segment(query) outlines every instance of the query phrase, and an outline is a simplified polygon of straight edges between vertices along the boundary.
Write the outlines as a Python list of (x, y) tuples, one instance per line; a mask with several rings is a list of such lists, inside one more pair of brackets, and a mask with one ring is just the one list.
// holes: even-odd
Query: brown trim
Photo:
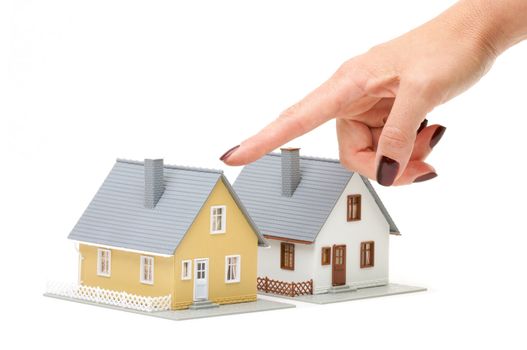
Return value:
[[(351, 195), (347, 195), (347, 220), (348, 222), (361, 220), (361, 195), (359, 194), (355, 194)], [(353, 208), (354, 204), (356, 207), (356, 214), (357, 215), (353, 216)]]
[[(375, 242), (373, 241), (364, 241), (366, 242), (361, 242), (360, 251), (360, 268), (365, 268), (372, 267), (374, 266), (375, 248)], [(369, 262), (367, 261), (366, 254), (368, 252), (369, 252), (370, 256)]]
[(295, 248), (294, 244), (291, 243), (281, 242), (280, 253), (280, 266), (282, 269), (289, 270), (294, 270), (295, 266)]
[(334, 286), (345, 285), (346, 281), (346, 245), (333, 245), (332, 273), (332, 285)]
[(313, 244), (313, 242), (311, 241), (300, 240), (284, 238), (275, 236), (268, 235), (264, 235), (264, 238), (269, 239), (276, 240), (284, 242), (296, 243), (303, 244)]
[[(321, 250), (321, 265), (330, 265), (331, 263), (331, 252), (332, 248), (330, 247), (322, 247)], [(326, 260), (325, 258), (326, 256)]]

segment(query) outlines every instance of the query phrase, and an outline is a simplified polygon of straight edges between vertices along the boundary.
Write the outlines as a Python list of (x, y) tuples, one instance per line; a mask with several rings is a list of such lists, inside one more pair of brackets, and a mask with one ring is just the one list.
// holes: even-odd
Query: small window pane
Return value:
[(361, 219), (361, 195), (357, 194), (355, 195), (349, 195), (348, 197), (347, 210), (347, 221), (357, 221)]
[(374, 243), (373, 241), (369, 241), (367, 242), (363, 242), (361, 243), (360, 260), (360, 267), (362, 268), (373, 267), (374, 265)]
[(154, 258), (152, 257), (145, 256), (141, 256), (141, 282), (151, 284), (153, 283), (153, 270)]
[(101, 276), (105, 276), (108, 277), (110, 276), (111, 262), (111, 257), (110, 250), (104, 249), (98, 249), (97, 260), (97, 274)]
[(221, 206), (217, 206), (219, 207), (212, 207), (211, 212), (211, 232), (214, 233), (221, 233), (225, 231), (225, 218), (226, 212), (225, 207)]
[(288, 243), (283, 242), (282, 244), (281, 242), (281, 268), (284, 269), (290, 270), (294, 270), (294, 244)]

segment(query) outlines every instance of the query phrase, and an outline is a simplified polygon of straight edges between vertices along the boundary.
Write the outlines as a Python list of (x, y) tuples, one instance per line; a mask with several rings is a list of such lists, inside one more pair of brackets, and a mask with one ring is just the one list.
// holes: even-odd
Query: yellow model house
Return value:
[(142, 162), (118, 160), (88, 207), (68, 237), (79, 244), (79, 279), (82, 286), (97, 287), (110, 293), (125, 292), (132, 295), (169, 298), (171, 309), (199, 308), (231, 303), (256, 301), (257, 262), (258, 246), (265, 246), (266, 242), (247, 213), (222, 171), (164, 165), (162, 159), (148, 160)]

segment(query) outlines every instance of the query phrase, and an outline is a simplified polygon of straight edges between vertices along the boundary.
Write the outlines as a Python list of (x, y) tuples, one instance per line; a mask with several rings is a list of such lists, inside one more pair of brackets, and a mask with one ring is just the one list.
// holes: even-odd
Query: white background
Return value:
[[(0, 317), (3, 322), (0, 348), (44, 345), (78, 349), (118, 347), (126, 349), (249, 348), (329, 349), (338, 347), (429, 349), (491, 347), (525, 348), (526, 286), (525, 159), (527, 44), (517, 46), (500, 57), (492, 70), (475, 88), (434, 111), (428, 118), (449, 128), (430, 159), (440, 175), (436, 180), (403, 188), (377, 188), (404, 236), (391, 238), (391, 281), (429, 287), (429, 292), (320, 306), (301, 304), (295, 309), (180, 322), (175, 322), (45, 298), (41, 295), (48, 279), (76, 281), (77, 261), (73, 245), (66, 237), (117, 158), (164, 157), (167, 163), (222, 168), (233, 182), (240, 168), (225, 168), (218, 158), (224, 151), (249, 136), (328, 77), (344, 61), (433, 17), (453, 1), (382, 0), (370, 1), (186, 1), (49, 0), (45, 1), (3, 0), (0, 6), (0, 226), (1, 260)], [(338, 154), (333, 121), (292, 143), (308, 155), (334, 157)]]

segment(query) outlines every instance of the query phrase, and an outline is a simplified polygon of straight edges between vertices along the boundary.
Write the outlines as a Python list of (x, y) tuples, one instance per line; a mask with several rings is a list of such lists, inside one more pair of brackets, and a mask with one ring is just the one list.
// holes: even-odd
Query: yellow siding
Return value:
[[(209, 258), (209, 300), (222, 304), (252, 301), (256, 301), (257, 247), (257, 237), (243, 214), (236, 204), (223, 182), (219, 180), (214, 189), (177, 249), (174, 257), (162, 257), (150, 255), (154, 257), (154, 285), (140, 283), (140, 256), (145, 254), (134, 253), (111, 248), (111, 277), (97, 276), (97, 247), (83, 244), (79, 248), (83, 258), (81, 269), (82, 284), (147, 296), (172, 295), (172, 309), (186, 309), (193, 301), (194, 273), (194, 258)], [(226, 232), (221, 234), (210, 234), (210, 215), (211, 207), (217, 205), (226, 205)], [(225, 259), (226, 255), (241, 255), (241, 266), (240, 283), (225, 283)], [(190, 280), (181, 280), (182, 260), (192, 260), (192, 276)]]
[[(183, 260), (192, 260), (192, 272), (195, 267), (194, 258), (209, 258), (209, 300), (218, 303), (223, 304), (256, 300), (257, 248), (257, 237), (243, 214), (236, 204), (223, 182), (219, 180), (195, 221), (177, 249), (175, 256), (175, 308), (184, 308), (193, 302), (193, 295), (194, 273), (191, 280), (181, 280), (181, 268)], [(221, 234), (210, 234), (210, 216), (211, 206), (226, 205), (226, 232)], [(239, 283), (225, 283), (225, 259), (226, 255), (241, 255), (241, 271)]]
[(174, 257), (166, 257), (154, 256), (154, 281), (153, 285), (140, 283), (140, 255), (153, 256), (151, 255), (134, 253), (115, 249), (111, 249), (111, 277), (97, 276), (97, 247), (81, 244), (79, 248), (83, 258), (81, 269), (81, 278), (82, 284), (90, 286), (98, 286), (102, 288), (142, 295), (147, 296), (161, 296), (168, 295), (173, 293), (174, 266)]

